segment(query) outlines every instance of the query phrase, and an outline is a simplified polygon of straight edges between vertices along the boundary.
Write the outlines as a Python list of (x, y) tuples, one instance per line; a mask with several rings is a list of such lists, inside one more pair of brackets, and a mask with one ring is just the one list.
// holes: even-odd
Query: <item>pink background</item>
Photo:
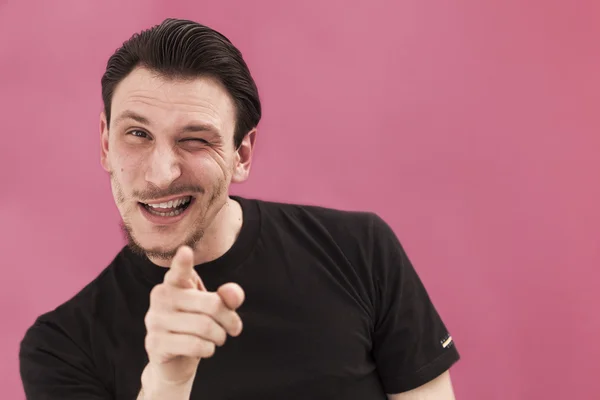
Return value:
[(244, 53), (259, 87), (265, 109), (251, 181), (234, 189), (234, 194), (379, 212), (396, 230), (456, 340), (464, 359), (452, 370), (458, 399), (596, 399), (600, 390), (600, 293), (600, 188), (600, 2), (538, 0), (386, 1), (183, 1), (72, 1), (0, 1), (0, 247), (2, 254), (0, 368), (2, 399), (23, 399), (17, 356), (18, 342), (35, 317), (68, 299), (105, 267), (123, 243), (106, 174), (99, 165), (100, 78), (109, 55), (134, 32), (173, 16), (195, 19), (224, 32)]

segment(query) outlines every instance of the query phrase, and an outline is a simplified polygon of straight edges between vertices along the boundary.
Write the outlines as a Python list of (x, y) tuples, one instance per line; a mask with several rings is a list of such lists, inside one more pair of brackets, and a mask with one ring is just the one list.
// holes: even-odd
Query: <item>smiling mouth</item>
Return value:
[(150, 204), (140, 202), (141, 205), (150, 213), (157, 216), (164, 217), (171, 217), (179, 215), (183, 212), (189, 207), (192, 202), (193, 198), (191, 196), (187, 196), (171, 201), (162, 203)]

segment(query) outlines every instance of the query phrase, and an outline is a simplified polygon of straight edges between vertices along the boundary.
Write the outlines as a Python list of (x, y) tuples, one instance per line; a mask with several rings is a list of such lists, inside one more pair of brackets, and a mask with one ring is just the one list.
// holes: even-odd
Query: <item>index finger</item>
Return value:
[(201, 279), (194, 269), (194, 257), (193, 250), (187, 246), (181, 246), (177, 251), (171, 262), (171, 265), (164, 277), (163, 283), (176, 287), (185, 289), (189, 288), (194, 288), (206, 291)]

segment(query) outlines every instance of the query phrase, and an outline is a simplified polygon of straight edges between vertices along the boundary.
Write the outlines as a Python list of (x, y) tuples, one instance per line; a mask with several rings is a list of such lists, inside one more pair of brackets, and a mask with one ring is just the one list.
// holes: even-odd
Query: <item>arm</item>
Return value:
[(392, 229), (378, 217), (372, 220), (372, 264), (376, 292), (373, 343), (373, 354), (385, 392), (397, 399), (449, 400), (453, 399), (448, 370), (460, 357), (450, 334), (432, 302), (426, 289)]
[(421, 386), (407, 392), (394, 394), (388, 394), (388, 400), (455, 400), (455, 398), (449, 372), (448, 370), (438, 377)]
[(26, 399), (39, 400), (77, 400), (81, 399), (92, 400), (111, 400), (112, 396), (96, 374), (93, 364), (87, 354), (59, 327), (49, 322), (36, 321), (34, 325), (30, 327), (20, 345), (19, 361), (21, 378), (26, 397)]
[[(30, 327), (21, 343), (19, 356), (21, 377), (26, 399), (37, 400), (113, 400), (114, 396), (101, 381), (97, 375), (93, 363), (87, 354), (69, 336), (65, 331), (53, 323), (37, 321), (34, 325)], [(142, 374), (141, 380), (142, 388), (138, 395), (136, 400), (173, 399), (189, 399), (193, 383), (193, 379), (175, 384), (169, 384), (158, 378), (152, 373), (151, 365), (147, 365)]]
[(142, 387), (136, 400), (172, 399), (189, 399), (191, 394), (194, 379), (193, 377), (187, 381), (176, 384), (168, 384), (161, 382), (157, 382), (157, 378), (153, 376), (151, 364), (148, 364), (143, 371), (141, 379)]

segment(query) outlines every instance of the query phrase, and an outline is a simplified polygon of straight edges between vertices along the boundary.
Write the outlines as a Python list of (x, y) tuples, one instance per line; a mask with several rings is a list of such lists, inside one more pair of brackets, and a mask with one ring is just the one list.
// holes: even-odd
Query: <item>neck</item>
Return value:
[(205, 232), (202, 238), (197, 244), (194, 250), (195, 255), (194, 260), (196, 265), (214, 260), (220, 257), (232, 247), (238, 236), (243, 223), (243, 214), (240, 204), (229, 197), (225, 203)]

